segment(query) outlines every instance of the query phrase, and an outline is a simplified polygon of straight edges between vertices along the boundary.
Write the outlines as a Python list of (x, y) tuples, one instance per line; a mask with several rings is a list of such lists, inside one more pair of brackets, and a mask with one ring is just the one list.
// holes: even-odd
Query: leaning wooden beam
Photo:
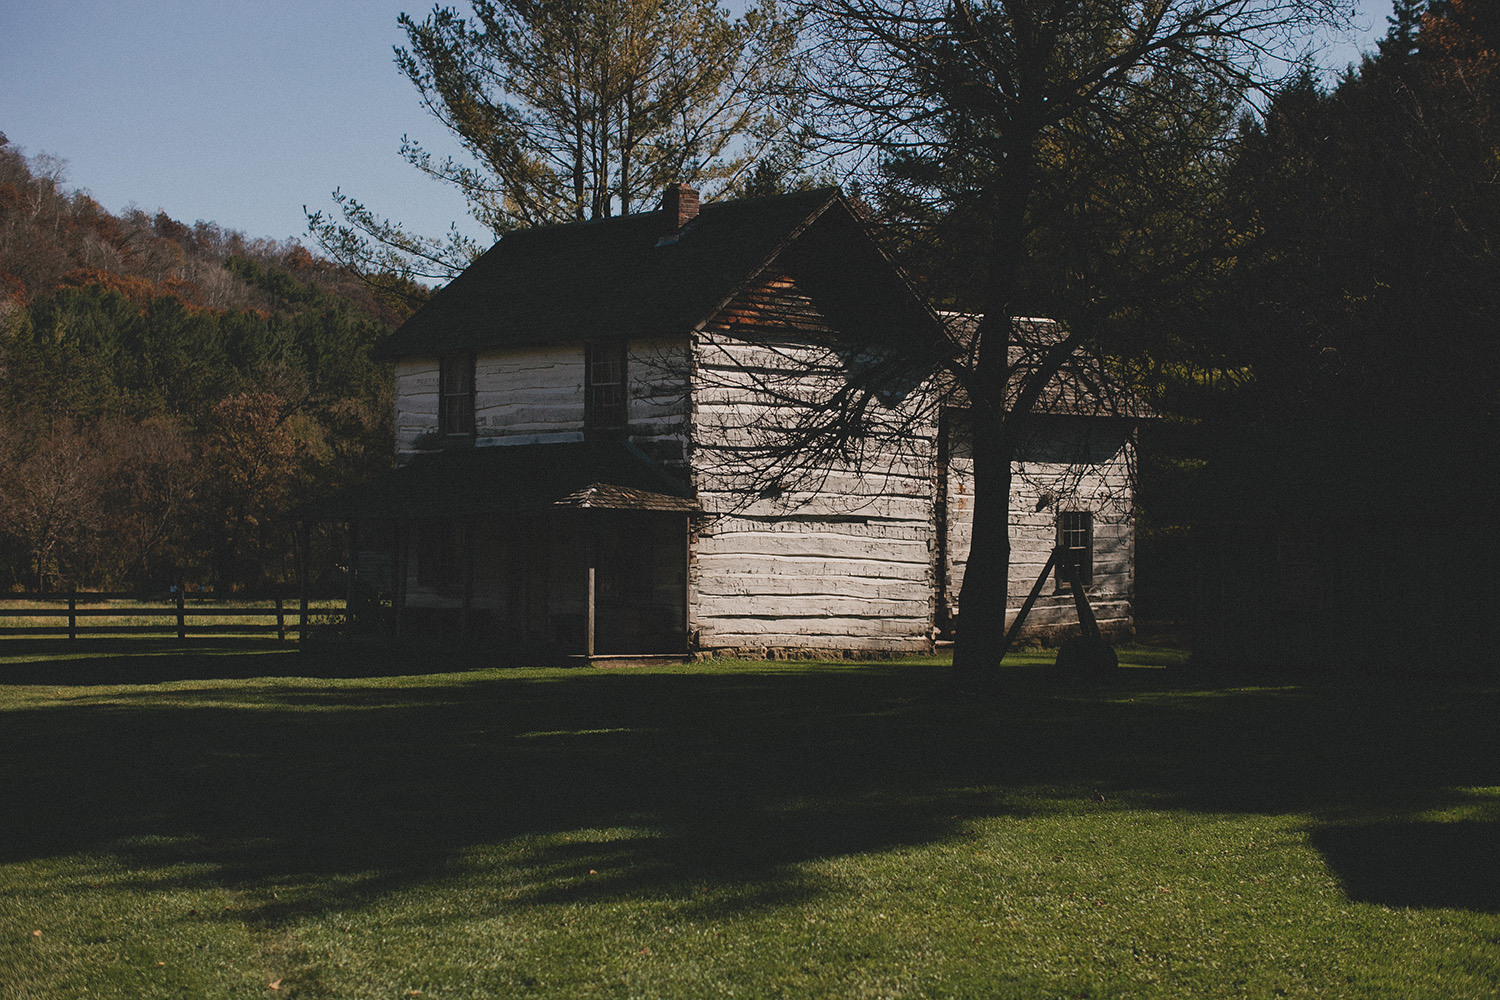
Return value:
[(1021, 630), (1028, 615), (1043, 589), (1047, 579), (1060, 556), (1061, 547), (1054, 547), (1028, 596), (1007, 633), (996, 662), (1001, 662)]
[(1085, 637), (1097, 643), (1102, 641), (1102, 635), (1088, 600), (1081, 576), (1081, 569), (1076, 562), (1067, 567), (1067, 578), (1072, 590), (1076, 609)]

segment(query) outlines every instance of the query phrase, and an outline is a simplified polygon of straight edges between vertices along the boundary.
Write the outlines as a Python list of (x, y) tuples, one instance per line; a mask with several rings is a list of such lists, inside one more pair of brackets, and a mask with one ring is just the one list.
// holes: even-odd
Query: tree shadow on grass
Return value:
[(1461, 909), (1500, 914), (1500, 822), (1467, 820), (1441, 822), (1412, 820), (1395, 822), (1356, 823), (1317, 829), (1311, 835), (1312, 842), (1328, 859), (1352, 900), (1396, 907)]
[[(1062, 688), (1041, 670), (1009, 670), (990, 699), (954, 698), (941, 668), (869, 664), (858, 668), (779, 666), (684, 674), (588, 671), (317, 684), (304, 681), (196, 689), (144, 687), (90, 694), (0, 715), (0, 751), (8, 755), (8, 822), (0, 831), (0, 863), (103, 850), (144, 871), (181, 865), (180, 885), (232, 886), (258, 902), (244, 918), (273, 922), (352, 905), (451, 874), (472, 851), (515, 842), (514, 865), (529, 872), (523, 902), (635, 897), (713, 885), (712, 906), (766, 907), (818, 891), (798, 869), (806, 861), (941, 841), (975, 818), (1091, 808), (1096, 790), (1113, 803), (1210, 812), (1304, 813), (1331, 817), (1314, 838), (1357, 899), (1493, 908), (1493, 888), (1462, 898), (1449, 888), (1424, 896), (1386, 858), (1426, 845), (1435, 876), (1494, 842), (1492, 821), (1465, 832), (1371, 827), (1360, 818), (1452, 806), (1460, 788), (1495, 784), (1494, 691), (1397, 684), (1255, 688), (1157, 670), (1126, 671), (1111, 688)], [(567, 842), (577, 831), (613, 831)]]

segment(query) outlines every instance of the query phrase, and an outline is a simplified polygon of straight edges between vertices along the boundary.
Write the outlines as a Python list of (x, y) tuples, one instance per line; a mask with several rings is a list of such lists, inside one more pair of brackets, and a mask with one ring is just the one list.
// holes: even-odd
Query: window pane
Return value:
[(627, 425), (627, 396), (625, 382), (625, 344), (591, 344), (586, 346), (586, 430), (622, 430)]
[(1087, 511), (1059, 511), (1057, 526), (1057, 545), (1062, 549), (1057, 574), (1058, 586), (1066, 586), (1071, 581), (1071, 567), (1076, 566), (1082, 583), (1088, 585), (1092, 583), (1092, 513)]
[(448, 435), (466, 435), (474, 433), (474, 382), (475, 360), (473, 355), (458, 355), (441, 358), (440, 363), (439, 422), (441, 432)]

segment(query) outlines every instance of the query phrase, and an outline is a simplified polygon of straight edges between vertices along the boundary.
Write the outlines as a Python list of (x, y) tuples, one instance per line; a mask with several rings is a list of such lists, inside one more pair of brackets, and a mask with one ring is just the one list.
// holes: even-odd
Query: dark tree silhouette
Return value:
[[(1009, 575), (1009, 511), (1013, 462), (1028, 434), (1034, 408), (1062, 369), (1085, 348), (1090, 357), (1118, 354), (1201, 270), (1225, 234), (1211, 225), (1214, 178), (1234, 137), (1235, 117), (1247, 92), (1267, 86), (1287, 69), (1271, 52), (1346, 13), (1345, 6), (1318, 0), (1170, 1), (1142, 4), (1077, 0), (1025, 3), (996, 0), (812, 0), (804, 13), (811, 43), (798, 93), (813, 109), (810, 130), (828, 155), (860, 159), (883, 190), (883, 206), (917, 225), (907, 236), (938, 234), (948, 242), (942, 259), (966, 261), (965, 305), (984, 317), (972, 334), (940, 346), (919, 344), (906, 363), (940, 371), (966, 408), (973, 430), (975, 489), (974, 531), (955, 664), (961, 674), (976, 676), (1003, 648)], [(1021, 316), (1046, 315), (1062, 320), (1064, 335), (1036, 352), (1023, 372), (1011, 366)], [(825, 424), (831, 443), (848, 435), (839, 420)]]

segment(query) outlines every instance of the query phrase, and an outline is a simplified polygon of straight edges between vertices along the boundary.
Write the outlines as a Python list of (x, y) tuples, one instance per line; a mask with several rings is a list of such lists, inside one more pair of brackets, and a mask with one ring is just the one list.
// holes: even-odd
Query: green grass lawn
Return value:
[(0, 997), (660, 998), (1103, 997), (1495, 997), (1500, 985), (1500, 689), (1459, 681), (1271, 682), (1162, 667), (1171, 654), (1127, 652), (1119, 681), (1103, 688), (1056, 683), (1039, 657), (1019, 657), (986, 698), (954, 695), (937, 660), (873, 664), (730, 663), (652, 670), (509, 670), (378, 677), (265, 644), (225, 653), (163, 644), (123, 657), (106, 645), (62, 653), (60, 643), (0, 656)]

